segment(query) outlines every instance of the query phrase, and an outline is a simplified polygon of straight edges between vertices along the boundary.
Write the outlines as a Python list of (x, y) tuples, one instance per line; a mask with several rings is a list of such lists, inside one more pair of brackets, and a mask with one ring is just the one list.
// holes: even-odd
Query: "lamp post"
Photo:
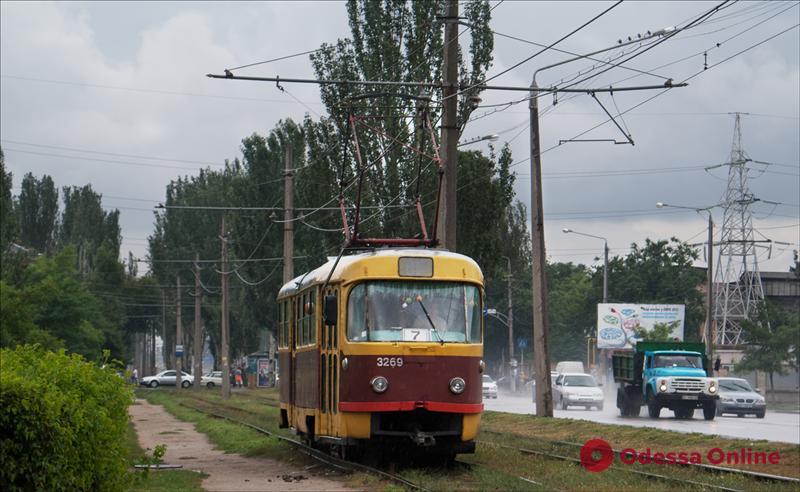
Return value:
[(576, 231), (568, 228), (565, 228), (561, 231), (566, 234), (571, 233), (584, 236), (604, 240), (604, 257), (603, 280), (603, 303), (607, 303), (608, 299), (608, 256), (609, 250), (606, 238), (599, 236), (589, 234)]
[[(570, 233), (603, 240), (604, 244), (604, 256), (603, 279), (603, 295), (602, 300), (603, 304), (608, 303), (608, 256), (609, 250), (606, 238), (577, 231), (567, 228), (565, 228), (561, 231), (566, 234)], [(609, 367), (605, 351), (604, 349), (601, 353), (601, 371), (604, 377), (608, 378), (607, 372)], [(606, 383), (604, 391), (609, 391), (610, 385)]]
[(487, 308), (484, 313), (488, 316), (492, 316), (505, 326), (508, 328), (509, 336), (509, 364), (510, 372), (509, 374), (512, 393), (516, 392), (516, 375), (514, 374), (514, 370), (517, 366), (516, 361), (514, 358), (513, 329), (513, 319), (510, 311), (508, 316), (498, 311), (494, 308)]
[(710, 210), (718, 205), (714, 205), (707, 207), (691, 207), (668, 204), (661, 202), (656, 202), (656, 208), (676, 208), (680, 209), (693, 210), (698, 213), (704, 212), (707, 213), (708, 224), (707, 255), (707, 267), (706, 320), (703, 333), (700, 338), (705, 342), (709, 361), (713, 363), (714, 352), (713, 299), (713, 229), (714, 225), (712, 215)]

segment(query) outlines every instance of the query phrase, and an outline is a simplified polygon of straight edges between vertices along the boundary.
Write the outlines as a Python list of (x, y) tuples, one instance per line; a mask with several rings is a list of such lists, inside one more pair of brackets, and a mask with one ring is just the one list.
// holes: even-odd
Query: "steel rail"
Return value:
[[(358, 463), (334, 457), (324, 453), (300, 441), (276, 434), (253, 424), (224, 415), (192, 406), (179, 401), (180, 405), (191, 409), (200, 413), (229, 421), (249, 428), (255, 431), (280, 440), (303, 450), (311, 457), (321, 462), (339, 469), (351, 471), (358, 470), (382, 477), (401, 484), (413, 490), (426, 491), (427, 489), (400, 476)], [(228, 408), (237, 410), (245, 413), (254, 414), (254, 412), (225, 405), (221, 405)], [(215, 402), (214, 405), (221, 406)]]
[[(724, 473), (737, 474), (756, 479), (795, 483), (800, 484), (800, 479), (796, 478), (773, 474), (742, 469), (699, 463), (688, 463), (676, 462), (675, 465), (691, 468), (698, 468), (707, 470), (718, 473)], [(482, 433), (495, 434), (495, 435), (508, 436), (524, 439), (534, 440), (566, 446), (581, 448), (583, 444), (557, 440), (552, 440), (516, 434), (511, 434), (488, 430), (481, 430)], [(623, 450), (611, 448), (615, 455), (622, 456)], [(631, 453), (625, 453), (626, 455)]]
[[(627, 472), (658, 480), (671, 481), (686, 484), (696, 485), (697, 486), (730, 492), (742, 492), (742, 490), (712, 484), (658, 474), (615, 466), (609, 466), (609, 469), (614, 470)], [(492, 445), (507, 449), (514, 450), (524, 454), (532, 454), (572, 462), (579, 465), (582, 463), (580, 459), (534, 450), (506, 445), (490, 441), (475, 441), (479, 444)]]

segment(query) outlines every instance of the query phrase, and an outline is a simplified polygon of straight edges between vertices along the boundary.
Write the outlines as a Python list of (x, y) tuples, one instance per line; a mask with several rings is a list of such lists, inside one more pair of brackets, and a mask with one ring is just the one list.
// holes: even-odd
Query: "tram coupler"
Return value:
[(419, 431), (416, 431), (411, 437), (412, 441), (418, 446), (427, 447), (434, 446), (436, 443), (435, 437), (431, 434)]

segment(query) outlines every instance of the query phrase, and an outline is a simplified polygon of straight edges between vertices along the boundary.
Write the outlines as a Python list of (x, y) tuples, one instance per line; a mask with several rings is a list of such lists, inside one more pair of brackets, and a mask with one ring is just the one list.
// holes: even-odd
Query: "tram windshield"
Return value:
[(348, 302), (348, 315), (347, 336), (350, 341), (369, 341), (463, 343), (481, 343), (481, 305), (479, 288), (473, 285), (451, 282), (372, 281), (359, 284), (351, 290)]

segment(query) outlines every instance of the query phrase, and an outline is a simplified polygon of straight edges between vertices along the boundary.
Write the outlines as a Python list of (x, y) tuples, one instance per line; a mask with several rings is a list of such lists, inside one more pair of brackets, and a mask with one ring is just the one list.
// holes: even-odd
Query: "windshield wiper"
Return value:
[(442, 346), (445, 343), (443, 339), (439, 334), (429, 314), (422, 301), (422, 297), (418, 295), (416, 299), (421, 307), (433, 331), (439, 339)]

